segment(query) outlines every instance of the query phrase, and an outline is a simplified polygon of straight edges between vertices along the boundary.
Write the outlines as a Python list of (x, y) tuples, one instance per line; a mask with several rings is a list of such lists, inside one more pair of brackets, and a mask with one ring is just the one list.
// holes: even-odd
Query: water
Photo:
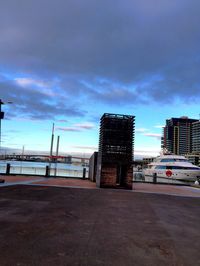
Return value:
[[(9, 162), (10, 166), (10, 173), (13, 174), (19, 174), (40, 175), (45, 175), (46, 171), (46, 166), (50, 166), (48, 162), (38, 162), (18, 161), (0, 161), (0, 173), (4, 174), (5, 172), (6, 174), (6, 166)], [(51, 163), (51, 169), (50, 174), (51, 176), (55, 176), (55, 167), (56, 169), (56, 176), (71, 177), (76, 177), (80, 178), (83, 177), (83, 171), (83, 166), (79, 165), (62, 163)], [(88, 178), (88, 167), (85, 167), (84, 168), (86, 168), (86, 178)]]
[[(8, 162), (11, 166), (10, 171), (11, 174), (21, 174), (36, 175), (40, 175), (45, 176), (46, 172), (46, 166), (50, 166), (48, 162), (39, 162), (19, 161), (0, 161), (0, 173), (5, 174), (6, 172), (6, 166)], [(50, 176), (54, 176), (73, 177), (82, 178), (83, 176), (83, 168), (86, 168), (86, 176), (84, 177), (88, 178), (88, 167), (84, 167), (81, 165), (72, 164), (60, 163), (54, 164), (56, 163), (51, 163), (51, 169)], [(133, 177), (133, 181), (146, 182), (153, 182), (153, 177), (148, 176), (144, 176), (142, 172), (134, 171)], [(185, 184), (185, 182), (173, 179), (159, 178), (158, 176), (157, 181), (157, 182), (161, 183), (176, 184)], [(55, 175), (55, 168), (57, 169)]]

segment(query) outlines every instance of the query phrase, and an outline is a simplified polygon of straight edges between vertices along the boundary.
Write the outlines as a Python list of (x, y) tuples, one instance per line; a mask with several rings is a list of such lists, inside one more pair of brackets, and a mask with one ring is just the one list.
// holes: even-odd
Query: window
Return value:
[(159, 165), (161, 166), (156, 166), (155, 169), (162, 170), (199, 170), (200, 172), (200, 168), (196, 167), (190, 167), (176, 166), (167, 166)]
[(187, 162), (187, 159), (175, 158), (167, 158), (165, 159), (161, 159), (160, 163), (161, 162)]

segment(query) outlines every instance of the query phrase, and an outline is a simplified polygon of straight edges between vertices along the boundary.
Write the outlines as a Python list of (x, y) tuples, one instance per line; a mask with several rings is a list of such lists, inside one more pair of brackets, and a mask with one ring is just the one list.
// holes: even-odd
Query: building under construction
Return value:
[(135, 116), (126, 115), (112, 114), (105, 113), (102, 117), (100, 123), (99, 150), (97, 164), (97, 168), (96, 183), (98, 187), (124, 187), (122, 188), (132, 189), (132, 184), (133, 172), (132, 168), (133, 158), (134, 136), (134, 124)]

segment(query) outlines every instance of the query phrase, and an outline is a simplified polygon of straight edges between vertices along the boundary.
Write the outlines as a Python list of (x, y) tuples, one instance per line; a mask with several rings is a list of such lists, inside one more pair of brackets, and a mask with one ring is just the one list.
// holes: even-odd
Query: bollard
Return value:
[(10, 173), (10, 165), (11, 164), (7, 163), (6, 168), (6, 175), (9, 175)]
[(156, 184), (157, 182), (157, 173), (153, 173), (153, 183)]
[(49, 177), (49, 166), (46, 166), (46, 168), (45, 177)]
[(83, 168), (83, 179), (85, 179), (86, 175), (86, 168)]

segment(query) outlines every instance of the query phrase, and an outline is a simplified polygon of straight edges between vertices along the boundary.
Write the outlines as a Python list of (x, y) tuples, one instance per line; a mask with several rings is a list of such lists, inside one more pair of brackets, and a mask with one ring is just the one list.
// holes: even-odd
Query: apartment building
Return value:
[(162, 148), (167, 150), (169, 152), (174, 153), (172, 154), (182, 155), (190, 153), (193, 151), (193, 131), (194, 129), (193, 124), (199, 121), (195, 119), (191, 119), (185, 116), (183, 116), (179, 118), (174, 118), (168, 119), (166, 120), (166, 124), (163, 130), (163, 136), (161, 140), (161, 144)]

